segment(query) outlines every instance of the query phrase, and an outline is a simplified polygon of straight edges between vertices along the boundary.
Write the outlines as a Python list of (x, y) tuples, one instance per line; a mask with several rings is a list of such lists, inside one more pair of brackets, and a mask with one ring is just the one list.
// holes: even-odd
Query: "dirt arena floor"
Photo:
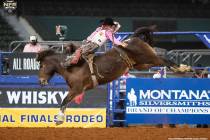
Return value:
[(102, 129), (98, 128), (91, 128), (87, 129), (77, 128), (57, 128), (59, 129), (53, 128), (0, 128), (0, 140), (210, 140), (210, 128), (151, 128), (133, 127), (130, 127), (126, 128), (106, 128)]

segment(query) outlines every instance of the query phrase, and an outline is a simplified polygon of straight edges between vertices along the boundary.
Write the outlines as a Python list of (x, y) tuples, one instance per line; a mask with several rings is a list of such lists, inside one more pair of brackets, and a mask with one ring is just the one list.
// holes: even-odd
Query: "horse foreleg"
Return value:
[(60, 110), (57, 116), (56, 123), (58, 125), (63, 123), (64, 122), (65, 112), (66, 108), (69, 102), (70, 103), (74, 98), (74, 97), (80, 93), (82, 92), (80, 91), (70, 90), (68, 94), (64, 99), (61, 104)]

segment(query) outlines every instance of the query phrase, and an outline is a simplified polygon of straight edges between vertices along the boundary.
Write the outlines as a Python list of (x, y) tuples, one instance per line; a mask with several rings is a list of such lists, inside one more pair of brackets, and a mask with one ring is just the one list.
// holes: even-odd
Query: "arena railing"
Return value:
[[(80, 41), (39, 41), (38, 43), (43, 47), (50, 48), (48, 47), (52, 48), (51, 47), (59, 51), (59, 50), (62, 51), (63, 51), (63, 47), (65, 44), (72, 43), (78, 44), (82, 42)], [(25, 45), (26, 44), (30, 42), (28, 41), (12, 41), (9, 45), (9, 52), (14, 52), (21, 48), (22, 50)]]
[[(38, 43), (45, 49), (49, 48), (54, 49), (59, 52), (63, 52), (64, 50), (64, 46), (67, 44), (72, 43), (76, 45), (81, 45), (82, 43), (82, 41), (39, 41)], [(9, 44), (9, 48), (8, 46), (9, 50), (7, 51), (11, 52), (15, 52), (19, 49), (22, 49), (23, 51), (24, 46), (28, 43), (30, 42), (28, 41), (13, 41)], [(106, 45), (102, 46), (99, 50), (99, 53), (104, 52), (105, 52), (107, 48), (106, 49)]]
[[(186, 32), (182, 31), (184, 32), (179, 31), (179, 32), (177, 31), (175, 32), (154, 32), (153, 35), (163, 36), (166, 35), (186, 35), (184, 36), (188, 35), (192, 35), (199, 39), (202, 42), (209, 48), (210, 48), (210, 32), (202, 31), (184, 31)], [(118, 38), (122, 40), (133, 34), (133, 32), (121, 32), (117, 33)]]
[[(171, 60), (172, 60), (179, 64), (182, 63), (193, 66), (196, 66), (196, 63), (200, 60), (202, 56), (210, 56), (210, 50), (208, 49), (199, 49), (199, 48), (195, 50), (187, 50), (183, 48), (184, 49), (178, 50), (172, 50), (164, 53), (163, 55)], [(177, 35), (185, 35), (183, 36), (189, 35), (194, 36), (200, 40), (207, 48), (210, 48), (210, 32), (207, 32), (190, 31), (186, 32), (153, 32), (154, 36), (160, 36)], [(133, 34), (133, 32), (121, 32), (116, 34), (117, 38), (121, 40), (127, 39), (129, 36)], [(109, 45), (110, 49), (112, 46), (111, 42)]]

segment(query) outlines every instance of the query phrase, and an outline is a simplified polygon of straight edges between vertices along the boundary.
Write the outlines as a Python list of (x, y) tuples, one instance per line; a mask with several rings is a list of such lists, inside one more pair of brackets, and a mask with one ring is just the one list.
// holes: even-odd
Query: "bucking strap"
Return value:
[(130, 70), (131, 69), (132, 69), (134, 64), (136, 63), (131, 59), (130, 59), (126, 53), (121, 49), (117, 47), (113, 47), (120, 55), (120, 56), (126, 64)]
[(89, 54), (87, 58), (85, 58), (88, 63), (90, 69), (92, 81), (93, 81), (93, 85), (95, 88), (98, 84), (98, 82), (96, 76), (94, 72), (93, 65), (93, 60), (94, 56), (95, 55), (91, 54), (90, 55)]

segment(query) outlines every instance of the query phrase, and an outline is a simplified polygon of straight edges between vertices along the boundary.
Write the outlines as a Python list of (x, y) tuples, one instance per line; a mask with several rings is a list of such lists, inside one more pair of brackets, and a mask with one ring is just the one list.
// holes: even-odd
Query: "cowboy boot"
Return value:
[(81, 56), (82, 48), (81, 50), (80, 48), (76, 50), (74, 54), (74, 57), (71, 59), (70, 64), (77, 64)]

